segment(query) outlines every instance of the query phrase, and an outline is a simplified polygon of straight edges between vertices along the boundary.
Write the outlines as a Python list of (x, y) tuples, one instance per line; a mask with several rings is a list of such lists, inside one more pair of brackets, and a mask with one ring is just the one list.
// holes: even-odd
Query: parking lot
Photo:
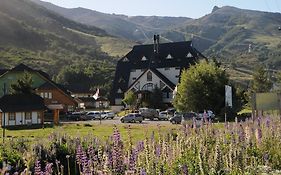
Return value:
[[(90, 124), (97, 124), (101, 123), (102, 124), (117, 124), (115, 125), (121, 124), (120, 117), (114, 117), (114, 119), (110, 119), (94, 120), (78, 121), (64, 121), (61, 123), (69, 123)], [(152, 121), (145, 119), (147, 120), (145, 120), (141, 123), (135, 122), (137, 123), (129, 123), (131, 124), (144, 125), (148, 124), (152, 125), (156, 125), (161, 124), (161, 125), (166, 124), (172, 124), (168, 121), (160, 121), (156, 120)]]

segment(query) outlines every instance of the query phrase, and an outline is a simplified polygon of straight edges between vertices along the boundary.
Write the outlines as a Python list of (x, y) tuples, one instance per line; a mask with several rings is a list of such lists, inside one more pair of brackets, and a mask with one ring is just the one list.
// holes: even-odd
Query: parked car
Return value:
[(189, 112), (185, 113), (175, 112), (174, 116), (170, 118), (170, 122), (174, 124), (179, 124), (183, 122), (186, 122), (198, 117), (198, 114), (194, 112)]
[(159, 118), (157, 119), (162, 120), (169, 120), (169, 115), (167, 111), (163, 111), (159, 112)]
[(104, 112), (101, 112), (101, 115), (102, 119), (113, 119), (115, 117), (115, 113), (108, 111)]
[(89, 111), (91, 112), (87, 112), (84, 116), (84, 120), (89, 120), (102, 119), (101, 117), (101, 113), (98, 111)]
[(139, 122), (140, 124), (143, 120), (142, 114), (141, 116), (139, 113), (131, 113), (129, 114), (128, 114), (120, 118), (120, 121), (123, 123), (127, 122), (131, 122), (135, 123), (133, 122)]
[(173, 124), (180, 124), (182, 120), (182, 116), (180, 115), (175, 115), (168, 120)]
[(139, 113), (144, 117), (142, 118), (147, 119), (154, 120), (155, 118), (158, 119), (159, 117), (159, 115), (156, 109), (148, 108), (139, 108)]
[(84, 114), (85, 116), (85, 112), (73, 112), (66, 115), (67, 120), (76, 121), (82, 120), (81, 116), (82, 117)]
[(209, 120), (209, 119), (213, 120), (215, 118), (215, 114), (210, 110), (206, 110), (208, 111), (200, 111), (198, 114), (199, 118), (204, 118), (204, 112), (205, 114), (207, 119)]

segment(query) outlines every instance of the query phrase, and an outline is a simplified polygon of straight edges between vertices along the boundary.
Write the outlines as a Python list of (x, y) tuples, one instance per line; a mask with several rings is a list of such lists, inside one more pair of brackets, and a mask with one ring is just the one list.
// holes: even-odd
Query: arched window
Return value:
[(142, 88), (142, 90), (152, 91), (154, 88), (153, 84), (152, 83), (149, 83), (145, 84)]
[(153, 73), (149, 72), (147, 74), (147, 81), (152, 81), (152, 74)]

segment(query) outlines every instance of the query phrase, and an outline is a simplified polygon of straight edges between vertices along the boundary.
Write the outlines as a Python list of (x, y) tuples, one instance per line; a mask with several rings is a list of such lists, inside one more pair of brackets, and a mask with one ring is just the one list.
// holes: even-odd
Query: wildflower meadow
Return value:
[(255, 119), (248, 119), (245, 121), (237, 121), (230, 123), (214, 123), (203, 121), (198, 125), (195, 121), (182, 124), (178, 130), (172, 130), (167, 133), (162, 133), (160, 125), (158, 131), (151, 134), (147, 134), (144, 139), (134, 143), (132, 141), (132, 131), (128, 125), (127, 130), (127, 138), (126, 142), (115, 125), (114, 130), (111, 137), (105, 140), (100, 140), (90, 134), (83, 137), (75, 137), (65, 134), (53, 133), (45, 140), (30, 144), (23, 139), (12, 139), (1, 147), (2, 174), (45, 175), (79, 174), (82, 175), (132, 175), (136, 174), (141, 175), (179, 175), (208, 174), (212, 175), (227, 174), (235, 175), (246, 174), (252, 175), (257, 174), (281, 174), (281, 122), (278, 117), (268, 116), (262, 116)]

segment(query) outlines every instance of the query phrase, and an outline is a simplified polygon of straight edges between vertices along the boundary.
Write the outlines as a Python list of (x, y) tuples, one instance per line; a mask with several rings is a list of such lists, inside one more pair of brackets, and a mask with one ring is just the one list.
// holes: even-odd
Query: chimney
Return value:
[(160, 37), (158, 34), (156, 37), (156, 42), (157, 42), (156, 47), (157, 53), (156, 51), (157, 55), (159, 53), (159, 49)]
[(157, 41), (157, 37), (158, 36), (154, 35), (154, 53), (155, 53), (158, 51), (156, 50), (157, 48), (156, 44), (157, 45), (156, 39)]

